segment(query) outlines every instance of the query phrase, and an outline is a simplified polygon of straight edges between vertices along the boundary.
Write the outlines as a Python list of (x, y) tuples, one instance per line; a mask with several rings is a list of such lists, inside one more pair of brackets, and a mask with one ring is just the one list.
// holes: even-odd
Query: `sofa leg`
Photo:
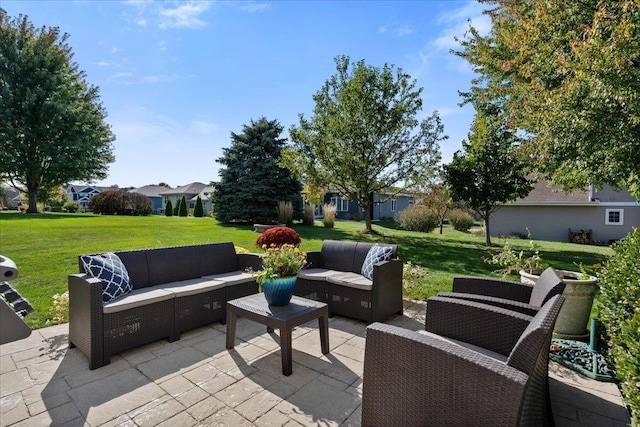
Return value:
[(180, 335), (181, 334), (177, 333), (174, 335), (170, 335), (168, 338), (168, 342), (174, 342), (180, 340)]

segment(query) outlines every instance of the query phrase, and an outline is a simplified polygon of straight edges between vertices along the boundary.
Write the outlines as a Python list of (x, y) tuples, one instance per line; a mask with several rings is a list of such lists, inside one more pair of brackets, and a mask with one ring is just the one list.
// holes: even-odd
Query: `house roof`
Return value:
[(128, 191), (130, 192), (134, 192), (142, 194), (148, 197), (161, 197), (161, 193), (168, 190), (168, 188), (164, 186), (152, 185), (147, 185), (138, 188), (134, 188)]
[(215, 187), (211, 186), (205, 186), (201, 192), (190, 199), (190, 200), (195, 201), (196, 201), (199, 195), (202, 200), (206, 201), (210, 199), (211, 195), (215, 190)]
[(589, 188), (574, 191), (570, 193), (564, 192), (560, 186), (552, 185), (545, 181), (541, 180), (535, 184), (534, 188), (526, 197), (517, 199), (513, 204), (591, 204), (595, 203), (590, 198), (590, 193)]
[(180, 186), (174, 189), (167, 189), (159, 193), (159, 194), (163, 196), (178, 195), (183, 195), (192, 197), (199, 194), (208, 185), (198, 182), (194, 182), (183, 186)]

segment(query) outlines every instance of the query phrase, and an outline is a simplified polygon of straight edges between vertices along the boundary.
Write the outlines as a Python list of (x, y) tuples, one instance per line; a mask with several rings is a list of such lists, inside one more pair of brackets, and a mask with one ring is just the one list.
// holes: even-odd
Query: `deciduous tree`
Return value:
[(499, 105), (511, 127), (528, 136), (522, 147), (543, 174), (568, 190), (582, 188), (591, 183), (598, 185), (609, 184), (615, 187), (627, 186), (634, 195), (640, 195), (640, 71), (640, 0), (602, 1), (598, 0), (565, 1), (549, 0), (527, 1), (495, 0), (479, 0), (487, 5), (492, 22), (491, 32), (484, 37), (472, 26), (469, 38), (461, 41), (462, 49), (456, 53), (470, 62), (479, 74), (469, 92), (462, 94), (467, 102)]
[(532, 190), (532, 184), (526, 177), (526, 165), (515, 156), (514, 149), (518, 140), (517, 136), (511, 132), (500, 118), (483, 110), (478, 110), (467, 141), (463, 141), (463, 151), (455, 152), (451, 163), (443, 166), (443, 178), (454, 201), (463, 201), (466, 206), (476, 211), (484, 221), (487, 247), (491, 245), (490, 228), (490, 217), (501, 204), (514, 200), (518, 197), (524, 197)]
[(87, 83), (85, 74), (73, 60), (72, 48), (67, 44), (68, 34), (62, 34), (58, 28), (43, 27), (37, 30), (25, 15), (11, 20), (5, 11), (0, 10), (0, 150), (2, 157), (0, 164), (0, 177), (11, 181), (16, 188), (23, 188), (28, 197), (28, 212), (37, 212), (38, 193), (75, 180), (86, 181), (105, 178), (107, 174), (107, 165), (114, 160), (111, 143), (114, 137), (105, 121), (106, 113), (100, 102), (98, 88)]
[(313, 97), (315, 104), (313, 116), (308, 120), (301, 113), (298, 126), (294, 126), (289, 130), (293, 145), (284, 160), (310, 186), (330, 189), (355, 202), (365, 210), (365, 231), (371, 232), (371, 195), (375, 192), (385, 192), (401, 183), (408, 184), (419, 177), (433, 173), (440, 158), (438, 142), (446, 138), (442, 136), (443, 128), (437, 112), (419, 122), (417, 117), (422, 108), (421, 88), (416, 88), (416, 82), (399, 68), (386, 64), (381, 68), (366, 65), (363, 59), (353, 64), (347, 56), (339, 56), (335, 59), (337, 71)]

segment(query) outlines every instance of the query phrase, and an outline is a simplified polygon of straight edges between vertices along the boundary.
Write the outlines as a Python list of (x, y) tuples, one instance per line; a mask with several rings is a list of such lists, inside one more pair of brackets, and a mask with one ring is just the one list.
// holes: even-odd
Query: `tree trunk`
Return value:
[(484, 217), (485, 224), (485, 228), (486, 246), (492, 246), (490, 234), (490, 211), (486, 209)]
[(27, 213), (38, 213), (37, 205), (38, 195), (38, 191), (30, 188), (29, 190), (28, 188), (28, 208), (26, 212)]
[(366, 202), (366, 206), (363, 206), (365, 213), (365, 228), (364, 232), (366, 233), (370, 233), (373, 231), (372, 228), (371, 207), (371, 204)]

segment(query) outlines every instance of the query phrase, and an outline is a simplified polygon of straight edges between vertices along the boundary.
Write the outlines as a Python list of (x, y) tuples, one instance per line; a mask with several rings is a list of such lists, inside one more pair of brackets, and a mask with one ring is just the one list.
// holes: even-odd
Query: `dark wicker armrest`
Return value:
[(451, 343), (386, 324), (374, 323), (367, 328), (363, 380), (362, 425), (399, 425), (403, 426), (436, 425), (517, 425), (521, 402), (527, 380), (527, 375), (489, 357)]
[(531, 321), (532, 317), (518, 312), (480, 303), (455, 298), (433, 297), (427, 300), (425, 330), (440, 335), (469, 343), (508, 356), (522, 334)]
[(68, 276), (69, 304), (69, 340), (72, 346), (78, 347), (89, 358), (91, 370), (102, 365), (104, 356), (103, 349), (104, 321), (102, 299), (102, 280), (83, 274), (73, 274)]
[(244, 253), (242, 254), (237, 254), (238, 263), (240, 271), (245, 271), (250, 268), (253, 271), (259, 271), (262, 267), (262, 260), (259, 254), (251, 253)]
[(452, 292), (454, 292), (485, 295), (528, 303), (533, 289), (533, 285), (527, 284), (523, 284), (518, 282), (500, 279), (485, 277), (456, 276), (453, 280)]
[(449, 298), (458, 298), (470, 301), (473, 301), (485, 304), (489, 304), (498, 307), (519, 312), (531, 316), (535, 316), (540, 308), (527, 303), (506, 299), (482, 295), (453, 292), (439, 292), (437, 296)]

